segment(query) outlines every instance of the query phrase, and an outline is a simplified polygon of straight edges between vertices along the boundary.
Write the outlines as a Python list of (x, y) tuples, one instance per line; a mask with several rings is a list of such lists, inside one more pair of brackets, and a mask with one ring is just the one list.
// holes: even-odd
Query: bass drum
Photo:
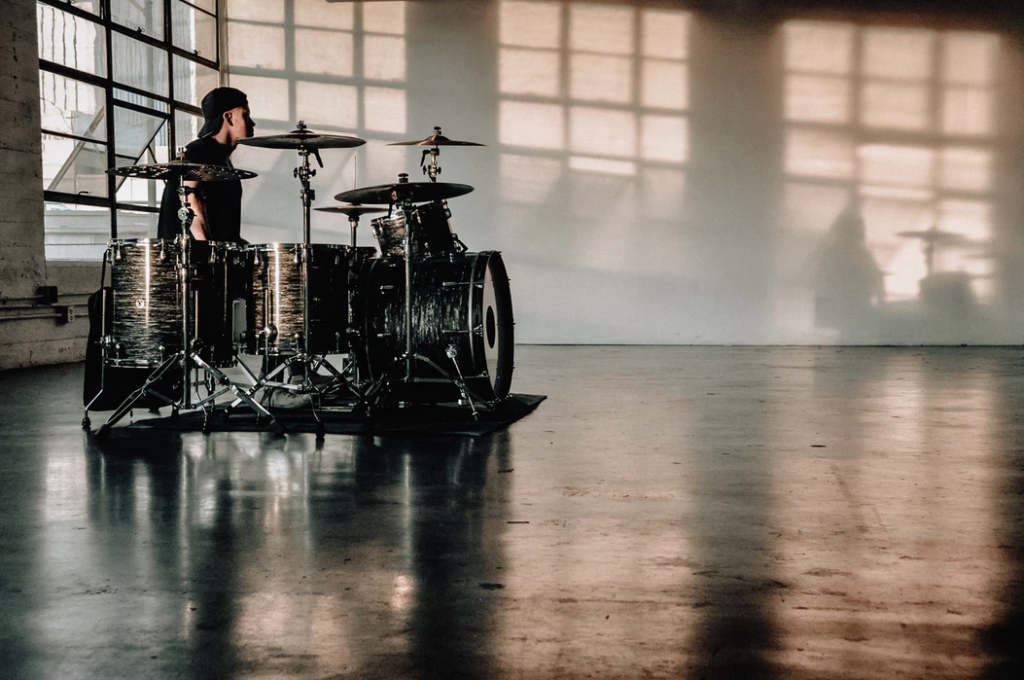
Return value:
[(412, 352), (420, 358), (413, 362), (412, 382), (404, 382), (405, 362), (401, 359), (406, 345), (405, 322), (404, 261), (400, 258), (379, 258), (365, 262), (360, 271), (354, 323), (360, 338), (352, 344), (361, 378), (376, 382), (389, 375), (391, 395), (398, 400), (431, 403), (457, 401), (461, 395), (447, 375), (457, 375), (448, 352), (452, 346), (466, 386), (475, 397), (490, 402), (501, 400), (509, 394), (513, 368), (514, 340), (512, 306), (508, 276), (500, 252), (486, 251), (412, 260)]

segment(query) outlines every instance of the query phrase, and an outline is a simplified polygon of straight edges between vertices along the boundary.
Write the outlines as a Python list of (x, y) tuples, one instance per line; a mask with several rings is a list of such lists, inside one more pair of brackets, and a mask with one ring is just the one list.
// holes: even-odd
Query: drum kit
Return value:
[[(144, 383), (123, 401), (95, 434), (106, 439), (112, 426), (148, 396), (171, 407), (172, 417), (184, 410), (202, 409), (205, 433), (215, 410), (227, 415), (246, 407), (280, 435), (286, 428), (265, 404), (267, 396), (279, 390), (302, 396), (315, 418), (318, 438), (324, 437), (323, 402), (333, 396), (344, 409), (371, 417), (380, 409), (452, 402), (468, 408), (474, 419), (509, 396), (514, 346), (511, 294), (503, 260), (497, 251), (470, 252), (451, 227), (448, 200), (471, 193), (470, 185), (438, 182), (440, 146), (483, 146), (446, 138), (437, 127), (430, 138), (394, 144), (425, 147), (419, 163), (429, 181), (411, 183), (403, 172), (396, 183), (354, 189), (335, 196), (342, 204), (316, 210), (349, 218), (350, 244), (311, 243), (310, 216), (315, 195), (310, 154), (323, 167), (320, 150), (360, 147), (365, 141), (356, 137), (311, 132), (302, 122), (290, 133), (238, 140), (241, 145), (298, 152), (300, 161), (293, 174), (301, 184), (303, 239), (300, 243), (243, 244), (195, 240), (189, 231), (194, 217), (188, 198), (196, 183), (251, 179), (256, 173), (230, 167), (189, 162), (183, 157), (161, 164), (111, 168), (110, 174), (176, 183), (181, 234), (172, 240), (111, 240), (104, 258), (111, 266), (110, 319), (103, 318), (103, 366), (150, 369)], [(371, 222), (378, 247), (357, 245), (357, 230), (361, 216), (381, 214)], [(258, 375), (242, 361), (242, 354), (263, 358)], [(239, 367), (247, 382), (233, 382), (223, 369)], [(244, 303), (244, 331), (234, 310)], [(86, 407), (83, 428), (90, 428), (89, 410), (96, 398)], [(332, 364), (331, 355), (344, 355), (340, 369)]]

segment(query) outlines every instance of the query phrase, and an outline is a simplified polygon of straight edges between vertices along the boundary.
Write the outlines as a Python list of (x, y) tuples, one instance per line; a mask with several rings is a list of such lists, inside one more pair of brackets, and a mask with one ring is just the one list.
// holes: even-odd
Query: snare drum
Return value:
[(108, 245), (108, 256), (111, 267), (111, 283), (113, 295), (110, 351), (107, 357), (108, 365), (128, 367), (146, 367), (158, 365), (171, 355), (181, 350), (182, 341), (182, 325), (180, 291), (178, 271), (179, 249), (176, 243), (170, 240), (130, 239), (114, 239)]
[[(306, 245), (273, 243), (247, 246), (246, 253), (251, 269), (251, 284), (247, 306), (246, 352), (250, 354), (268, 354), (274, 356), (289, 356), (305, 351), (311, 354), (335, 354), (348, 352), (349, 278), (360, 262), (373, 256), (376, 251), (371, 247), (354, 248), (338, 244), (316, 244)], [(303, 307), (303, 260), (308, 251), (309, 295), (309, 340), (305, 341)]]
[(354, 321), (360, 340), (353, 345), (361, 376), (376, 382), (389, 373), (392, 377), (391, 393), (402, 400), (429, 402), (456, 401), (461, 396), (449, 377), (457, 374), (447, 351), (454, 345), (458, 365), (467, 387), (478, 397), (488, 401), (500, 400), (508, 395), (512, 376), (514, 344), (512, 306), (509, 282), (500, 253), (491, 251), (417, 259), (410, 263), (414, 285), (411, 298), (413, 352), (429, 361), (413, 361), (413, 380), (407, 384), (399, 381), (404, 376), (405, 324), (404, 261), (398, 257), (372, 259), (363, 264), (360, 271)]

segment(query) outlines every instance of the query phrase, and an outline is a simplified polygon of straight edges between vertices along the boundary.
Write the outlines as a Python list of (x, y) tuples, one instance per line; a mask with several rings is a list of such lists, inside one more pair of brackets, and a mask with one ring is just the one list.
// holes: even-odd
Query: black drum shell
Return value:
[(348, 314), (350, 283), (358, 263), (376, 253), (373, 247), (352, 248), (342, 244), (313, 244), (309, 245), (310, 341), (305, 349), (302, 337), (304, 332), (302, 258), (304, 244), (253, 244), (246, 248), (251, 274), (251, 285), (247, 302), (246, 352), (250, 354), (269, 354), (275, 356), (291, 356), (305, 350), (312, 354), (334, 354), (348, 352)]
[(432, 256), (446, 254), (457, 250), (455, 237), (450, 224), (450, 218), (451, 214), (445, 201), (437, 201), (417, 206), (413, 213), (414, 227), (414, 232), (417, 242), (419, 255)]
[(107, 363), (114, 366), (137, 367), (155, 366), (182, 349), (181, 294), (179, 270), (179, 251), (175, 242), (164, 240), (112, 240), (107, 249), (111, 268), (112, 316), (110, 337), (111, 341)]
[[(456, 375), (452, 361), (445, 353), (449, 346), (455, 346), (459, 368), (467, 386), (474, 395), (486, 401), (496, 401), (508, 396), (513, 371), (514, 339), (511, 293), (503, 260), (496, 250), (416, 259), (411, 260), (413, 352), (428, 361), (413, 361), (413, 382), (404, 382), (405, 362), (400, 358), (405, 352), (405, 307), (404, 260), (400, 258), (379, 258), (365, 262), (360, 271), (354, 322), (360, 340), (352, 344), (361, 378), (374, 382), (389, 377), (391, 394), (400, 400), (428, 402), (456, 401), (461, 396), (448, 376)], [(495, 297), (488, 306), (484, 304), (484, 278), (489, 278)], [(488, 367), (488, 357), (496, 360)]]
[[(168, 240), (113, 240), (109, 247), (113, 299), (109, 364), (124, 367), (154, 367), (182, 349), (182, 320), (180, 271), (181, 251), (176, 242)], [(220, 367), (232, 366), (235, 361), (232, 315), (233, 299), (245, 297), (248, 281), (244, 251), (234, 243), (189, 240), (189, 278), (192, 295), (190, 331), (198, 355), (209, 364)]]
[(250, 285), (250, 263), (242, 246), (233, 243), (198, 241), (191, 241), (190, 262), (192, 270), (191, 287), (193, 291), (193, 318), (197, 319), (193, 330), (199, 356), (212, 366), (223, 367), (234, 365), (237, 338), (233, 326), (233, 306), (236, 299), (246, 299)]

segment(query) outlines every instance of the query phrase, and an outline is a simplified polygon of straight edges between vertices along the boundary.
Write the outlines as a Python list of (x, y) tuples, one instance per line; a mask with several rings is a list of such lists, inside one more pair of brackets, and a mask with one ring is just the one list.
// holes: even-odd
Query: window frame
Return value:
[[(149, 36), (143, 29), (134, 29), (116, 22), (112, 17), (111, 0), (98, 0), (98, 13), (79, 8), (67, 0), (36, 0), (36, 6), (51, 7), (94, 25), (104, 37), (105, 74), (99, 75), (41, 58), (39, 64), (40, 73), (49, 73), (99, 88), (103, 91), (105, 139), (87, 140), (81, 136), (39, 128), (41, 138), (45, 135), (98, 144), (105, 147), (107, 169), (123, 164), (124, 157), (117, 154), (116, 112), (118, 108), (162, 119), (168, 139), (168, 149), (172, 158), (179, 144), (176, 134), (176, 115), (179, 111), (202, 117), (201, 107), (179, 100), (175, 91), (175, 56), (214, 70), (222, 82), (221, 55), (223, 51), (223, 10), (221, 0), (213, 0), (213, 13), (187, 0), (164, 0), (162, 10), (163, 38)], [(114, 76), (113, 59), (115, 34), (126, 37), (160, 51), (166, 59), (167, 95), (147, 91), (119, 81)], [(118, 200), (117, 193), (124, 178), (108, 175), (106, 179), (107, 196), (97, 196), (56, 191), (44, 186), (44, 202), (107, 208), (110, 216), (110, 239), (118, 238), (118, 211), (159, 213), (161, 205), (142, 205)], [(173, 14), (177, 1), (194, 11), (213, 18), (217, 49), (213, 59), (174, 45)], [(125, 93), (155, 102), (160, 108), (154, 108), (124, 99), (119, 93)]]

